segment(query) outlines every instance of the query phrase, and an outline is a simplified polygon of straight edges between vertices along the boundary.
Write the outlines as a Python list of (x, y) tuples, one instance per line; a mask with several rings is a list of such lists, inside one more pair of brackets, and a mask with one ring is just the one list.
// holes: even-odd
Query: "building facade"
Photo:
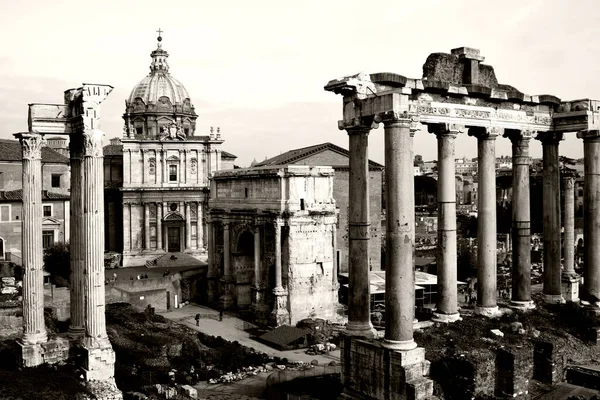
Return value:
[(209, 298), (213, 303), (220, 302), (223, 308), (250, 309), (257, 322), (275, 325), (294, 324), (305, 318), (319, 318), (332, 319), (335, 315), (339, 287), (334, 267), (336, 235), (336, 206), (334, 198), (333, 168), (327, 167), (315, 167), (299, 165), (257, 167), (216, 172), (211, 182), (209, 260), (208, 274), (209, 286)]
[[(22, 218), (23, 214), (22, 201), (23, 197), (22, 186), (23, 173), (22, 164), (22, 148), (18, 140), (0, 140), (0, 259), (14, 262), (20, 264), (22, 245)], [(42, 230), (42, 242), (44, 249), (56, 242), (65, 242), (69, 240), (69, 217), (70, 211), (69, 194), (70, 180), (69, 159), (49, 147), (43, 147), (41, 153), (42, 161), (42, 205), (43, 209)]]
[(135, 86), (126, 101), (126, 108), (123, 118), (125, 123), (122, 138), (105, 147), (105, 178), (106, 250), (123, 252), (123, 266), (138, 266), (150, 262), (167, 253), (184, 252), (198, 258), (206, 257), (207, 239), (205, 225), (205, 216), (209, 193), (209, 176), (217, 170), (233, 167), (234, 156), (221, 150), (223, 141), (218, 127), (207, 135), (200, 135), (196, 130), (197, 115), (188, 93), (182, 84), (169, 74), (168, 53), (164, 50), (159, 36), (157, 48), (151, 54), (150, 73)]
[[(339, 274), (348, 272), (349, 239), (348, 234), (348, 213), (349, 205), (348, 196), (349, 174), (349, 154), (347, 150), (331, 143), (324, 143), (316, 145), (289, 151), (256, 164), (256, 166), (293, 165), (331, 166), (335, 172), (333, 183), (334, 187), (333, 194), (339, 211), (337, 227), (338, 231), (336, 257), (336, 267)], [(369, 183), (370, 187), (369, 200), (371, 224), (369, 228), (370, 233), (369, 250), (369, 269), (376, 271), (381, 270), (381, 244), (382, 230), (381, 226), (382, 212), (382, 186), (383, 166), (369, 159)]]

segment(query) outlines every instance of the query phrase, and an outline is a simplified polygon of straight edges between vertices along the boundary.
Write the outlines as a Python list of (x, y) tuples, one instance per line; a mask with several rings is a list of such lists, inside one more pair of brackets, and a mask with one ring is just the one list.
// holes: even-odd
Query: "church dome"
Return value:
[(165, 97), (169, 99), (172, 104), (183, 104), (186, 99), (190, 99), (188, 92), (182, 84), (170, 75), (167, 61), (168, 53), (160, 47), (162, 39), (159, 35), (158, 48), (151, 53), (152, 61), (150, 67), (150, 73), (134, 87), (128, 99), (128, 103), (134, 103), (136, 98), (140, 98), (146, 105), (151, 104), (157, 104), (161, 97)]
[(169, 66), (167, 62), (168, 54), (162, 47), (162, 37), (159, 35), (157, 48), (151, 54), (150, 73), (135, 86), (126, 100), (126, 110), (123, 116), (125, 123), (123, 134), (130, 138), (146, 138), (155, 139), (163, 137), (172, 125), (182, 136), (193, 136), (195, 131), (196, 114), (188, 93), (184, 86), (169, 73)]

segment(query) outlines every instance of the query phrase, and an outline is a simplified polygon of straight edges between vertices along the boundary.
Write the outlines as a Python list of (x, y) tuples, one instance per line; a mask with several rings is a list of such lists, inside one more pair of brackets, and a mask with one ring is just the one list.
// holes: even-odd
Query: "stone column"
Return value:
[(273, 290), (273, 294), (275, 298), (274, 307), (271, 316), (271, 321), (272, 325), (277, 326), (284, 324), (289, 324), (289, 313), (287, 307), (287, 291), (282, 284), (282, 266), (281, 243), (281, 230), (282, 222), (279, 218), (274, 222), (275, 236), (275, 287)]
[(224, 220), (223, 224), (224, 240), (223, 249), (224, 271), (221, 281), (223, 286), (223, 293), (221, 297), (221, 307), (224, 309), (230, 309), (234, 304), (233, 288), (234, 278), (232, 275), (231, 266), (231, 256), (230, 233), (230, 223)]
[[(124, 253), (131, 251), (131, 241), (130, 234), (131, 236), (130, 225), (131, 227), (130, 218), (130, 204), (123, 202), (123, 247)], [(71, 181), (72, 179), (71, 187), (71, 211), (72, 215), (71, 220), (71, 233), (76, 225), (75, 220), (78, 216), (73, 210), (75, 198), (75, 191), (76, 189), (73, 182), (73, 177), (75, 169), (80, 168), (81, 162), (77, 163), (78, 166), (76, 168), (73, 157), (71, 160)], [(72, 232), (70, 236), (71, 262), (72, 267), (70, 272), (73, 272), (73, 262), (75, 254), (74, 242), (73, 241), (74, 237)]]
[(150, 221), (149, 204), (147, 203), (143, 203), (144, 215), (144, 250), (149, 250), (150, 248)]
[(260, 248), (261, 250), (260, 235), (260, 227), (257, 223), (254, 227), (254, 284), (256, 288), (260, 287), (261, 283), (261, 270), (260, 265), (261, 259)]
[(464, 126), (452, 124), (428, 124), (428, 131), (437, 135), (438, 147), (438, 257), (437, 261), (438, 267), (438, 301), (433, 320), (437, 322), (452, 322), (460, 319), (457, 300), (457, 244), (456, 221), (456, 196), (455, 173), (455, 139), (457, 134), (464, 131)]
[(574, 268), (575, 260), (575, 237), (574, 232), (575, 210), (574, 198), (575, 192), (574, 188), (575, 182), (575, 174), (564, 171), (562, 176), (564, 191), (564, 235), (563, 239), (564, 253), (564, 268), (562, 272), (562, 290), (563, 298), (568, 302), (574, 302), (579, 300), (579, 284), (580, 278), (576, 273)]
[(600, 208), (600, 131), (597, 130), (579, 131), (577, 136), (583, 139), (584, 147), (584, 261), (585, 268), (583, 292), (582, 297), (583, 301), (582, 304), (587, 305), (596, 310), (600, 307), (600, 214), (598, 211)]
[(497, 304), (497, 257), (496, 198), (495, 139), (502, 129), (495, 128), (470, 127), (469, 135), (477, 137), (478, 145), (478, 174), (479, 178), (478, 195), (478, 257), (477, 280), (478, 285), (477, 296), (477, 303), (474, 313), (490, 317), (500, 316)]
[(371, 125), (367, 126), (353, 126), (345, 128), (349, 136), (349, 204), (348, 217), (349, 251), (348, 265), (349, 271), (348, 316), (348, 322), (346, 328), (346, 334), (352, 336), (370, 338), (374, 337), (375, 332), (370, 319), (369, 252), (370, 225), (369, 204), (368, 137)]
[[(42, 236), (42, 182), (41, 151), (44, 141), (43, 137), (36, 133), (22, 133), (16, 135), (22, 145), (22, 163), (23, 167), (22, 176), (22, 227), (23, 303), (23, 334), (22, 341), (24, 345), (34, 345), (47, 342), (47, 336), (44, 317), (43, 259)], [(41, 358), (25, 362), (28, 367), (41, 364), (44, 360)]]
[(156, 222), (157, 226), (157, 249), (159, 250), (163, 250), (162, 233), (162, 229), (163, 211), (162, 204), (163, 203), (160, 202), (156, 203), (157, 211), (157, 218)]
[(510, 307), (525, 310), (534, 308), (535, 306), (531, 299), (531, 248), (530, 225), (530, 199), (529, 176), (530, 171), (529, 142), (532, 136), (532, 131), (506, 129), (504, 136), (509, 138), (512, 143), (513, 179), (512, 214), (512, 249), (512, 297)]
[(566, 302), (561, 294), (561, 228), (560, 189), (559, 150), (559, 143), (563, 138), (563, 134), (554, 132), (539, 133), (537, 138), (542, 142), (543, 148), (543, 239), (544, 243), (543, 250), (543, 266), (544, 270), (543, 279), (543, 293), (544, 301), (549, 304), (558, 304)]
[(191, 249), (191, 207), (189, 202), (185, 202), (185, 220), (186, 224), (185, 241), (185, 250), (187, 250)]
[[(408, 116), (391, 113), (384, 116), (385, 136), (385, 157), (386, 217), (387, 228), (386, 243), (385, 299), (385, 312), (386, 316), (384, 346), (396, 350), (409, 350), (417, 347), (413, 337), (413, 324), (415, 303), (414, 250), (415, 225), (414, 210), (414, 190), (413, 137), (417, 127), (417, 120), (413, 121)], [(411, 131), (411, 123), (415, 129)]]
[[(83, 262), (84, 252), (83, 248), (85, 240), (83, 231), (82, 218), (84, 207), (83, 189), (85, 181), (83, 166), (83, 138), (79, 135), (70, 135), (70, 145), (71, 188), (70, 201), (71, 217), (70, 246), (70, 319), (69, 336), (74, 337), (85, 337), (85, 314), (84, 291), (84, 277), (83, 272), (85, 268)], [(129, 204), (123, 204), (124, 252), (129, 251), (131, 245), (130, 236), (130, 213)]]
[(83, 132), (83, 172), (85, 179), (83, 189), (84, 207), (81, 220), (84, 241), (83, 246), (83, 265), (85, 269), (84, 282), (84, 297), (86, 301), (86, 336), (96, 341), (106, 341), (109, 346), (105, 323), (104, 256), (104, 199), (103, 158), (102, 139), (104, 135), (101, 131), (95, 129)]

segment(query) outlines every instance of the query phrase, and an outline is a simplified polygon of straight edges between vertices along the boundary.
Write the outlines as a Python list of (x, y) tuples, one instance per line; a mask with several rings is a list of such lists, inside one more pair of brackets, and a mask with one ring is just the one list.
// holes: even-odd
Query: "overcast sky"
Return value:
[[(341, 97), (322, 90), (328, 80), (360, 72), (395, 72), (411, 78), (421, 78), (423, 63), (429, 54), (463, 46), (479, 48), (487, 64), (494, 66), (499, 82), (509, 84), (528, 94), (553, 94), (564, 100), (600, 97), (600, 2), (596, 0), (443, 1), (361, 0), (248, 1), (150, 0), (55, 1), (1, 0), (0, 31), (2, 43), (0, 54), (0, 138), (9, 138), (15, 132), (27, 130), (27, 103), (62, 103), (62, 92), (84, 82), (110, 84), (116, 88), (102, 106), (102, 123), (107, 139), (122, 135), (124, 102), (134, 85), (149, 72), (150, 52), (156, 48), (157, 28), (163, 29), (163, 48), (169, 52), (170, 73), (185, 85), (198, 114), (197, 133), (206, 134), (211, 126), (219, 126), (225, 140), (224, 149), (237, 155), (240, 166), (295, 148), (329, 141), (348, 148), (347, 135), (336, 127), (341, 115)], [(425, 131), (415, 135), (415, 151), (427, 160), (436, 158), (435, 137)], [(370, 134), (370, 158), (383, 162), (383, 127)], [(561, 156), (582, 157), (582, 142), (571, 135), (560, 145)], [(456, 156), (476, 157), (476, 139), (466, 137), (457, 138)], [(496, 155), (510, 155), (510, 141), (498, 139)], [(541, 143), (532, 140), (532, 156), (541, 157)]]

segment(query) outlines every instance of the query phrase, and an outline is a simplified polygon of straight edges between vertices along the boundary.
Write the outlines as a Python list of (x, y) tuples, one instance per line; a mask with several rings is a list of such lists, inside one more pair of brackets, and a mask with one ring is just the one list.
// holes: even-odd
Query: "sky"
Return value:
[[(110, 84), (116, 88), (101, 106), (102, 127), (107, 139), (122, 136), (125, 99), (138, 81), (147, 75), (159, 27), (163, 32), (163, 48), (169, 52), (170, 73), (187, 88), (198, 115), (196, 134), (207, 134), (211, 126), (220, 127), (225, 150), (238, 156), (237, 164), (241, 166), (296, 148), (329, 142), (348, 148), (347, 134), (336, 127), (342, 116), (342, 97), (322, 89), (329, 80), (361, 72), (393, 72), (412, 78), (422, 78), (422, 65), (429, 54), (464, 46), (480, 49), (486, 64), (493, 66), (500, 83), (509, 84), (527, 94), (552, 94), (564, 100), (585, 98), (600, 99), (600, 3), (596, 0), (505, 0), (492, 2), (463, 0), (444, 1), (364, 0), (293, 1), (241, 0), (116, 1), (0, 0), (0, 36), (3, 42), (0, 54), (0, 138), (12, 138), (13, 133), (27, 130), (27, 104), (32, 103), (62, 103), (64, 90), (86, 83)], [(436, 137), (425, 130), (415, 134), (414, 150), (426, 160), (436, 159)], [(369, 158), (384, 163), (383, 126), (370, 133)], [(583, 157), (583, 143), (570, 133), (560, 146), (560, 154), (574, 158)], [(461, 135), (456, 141), (456, 157), (476, 157), (476, 139)], [(510, 140), (501, 138), (496, 141), (496, 155), (510, 155)], [(541, 157), (541, 142), (531, 141), (531, 156)]]

